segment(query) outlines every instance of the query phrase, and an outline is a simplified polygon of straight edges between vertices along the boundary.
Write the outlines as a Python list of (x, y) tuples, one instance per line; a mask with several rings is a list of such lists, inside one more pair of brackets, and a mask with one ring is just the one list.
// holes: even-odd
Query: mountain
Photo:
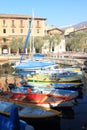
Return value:
[(87, 27), (87, 21), (86, 21), (79, 23), (72, 26), (77, 30), (78, 30), (82, 28)]
[(76, 23), (78, 24), (68, 25), (67, 26), (60, 28), (63, 30), (68, 29), (66, 28), (74, 27), (75, 30), (77, 30), (81, 29), (85, 27), (87, 27), (87, 21), (82, 21), (84, 22)]

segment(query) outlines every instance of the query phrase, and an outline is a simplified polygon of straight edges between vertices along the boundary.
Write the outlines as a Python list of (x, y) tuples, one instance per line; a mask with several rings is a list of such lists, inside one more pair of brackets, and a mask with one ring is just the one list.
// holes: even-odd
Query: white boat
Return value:
[(60, 115), (61, 113), (61, 112), (54, 110), (49, 108), (49, 109), (42, 107), (37, 106), (32, 104), (33, 105), (29, 104), (28, 104), (20, 102), (16, 102), (16, 100), (14, 101), (12, 101), (8, 99), (8, 101), (6, 101), (3, 99), (4, 100), (0, 100), (0, 114), (4, 115), (8, 115), (9, 117), (12, 107), (15, 105), (18, 109), (18, 114), (20, 119), (27, 120), (28, 119), (29, 120), (33, 120), (31, 119), (35, 120), (39, 119), (52, 118)]

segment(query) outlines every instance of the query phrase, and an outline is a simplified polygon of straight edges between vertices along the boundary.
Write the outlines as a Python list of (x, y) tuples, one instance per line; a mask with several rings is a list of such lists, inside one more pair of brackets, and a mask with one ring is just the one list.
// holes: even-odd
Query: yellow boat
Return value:
[(61, 78), (57, 76), (58, 77), (52, 77), (49, 75), (41, 74), (38, 74), (34, 75), (32, 77), (28, 77), (27, 81), (30, 82), (34, 82), (38, 83), (36, 82), (41, 83), (51, 83), (49, 84), (54, 83), (76, 83), (74, 82), (78, 83), (76, 82), (81, 83), (82, 82), (80, 78), (78, 77), (70, 76), (72, 77), (61, 77)]

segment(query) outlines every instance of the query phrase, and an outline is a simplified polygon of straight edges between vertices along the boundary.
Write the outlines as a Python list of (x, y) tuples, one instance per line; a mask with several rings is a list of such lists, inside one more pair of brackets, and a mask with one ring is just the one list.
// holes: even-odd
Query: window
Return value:
[(12, 29), (12, 33), (15, 33), (15, 31), (16, 30)]
[(52, 47), (52, 53), (54, 51), (54, 47)]
[(20, 20), (20, 25), (22, 28), (23, 24), (23, 20)]
[(6, 33), (6, 29), (3, 29), (3, 33)]
[(3, 26), (7, 25), (6, 24), (6, 20), (3, 20)]
[(3, 42), (6, 42), (6, 38), (3, 38)]
[(21, 28), (20, 33), (23, 33), (23, 29), (22, 30)]
[(37, 29), (37, 33), (39, 33), (39, 29)]
[(14, 20), (12, 20), (12, 26), (16, 26), (14, 24)]
[(39, 27), (39, 21), (37, 21), (37, 27)]

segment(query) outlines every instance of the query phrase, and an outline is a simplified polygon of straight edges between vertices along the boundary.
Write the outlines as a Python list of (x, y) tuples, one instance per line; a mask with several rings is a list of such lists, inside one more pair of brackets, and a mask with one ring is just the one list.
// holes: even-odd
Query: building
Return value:
[(62, 35), (64, 33), (63, 30), (58, 29), (60, 28), (53, 28), (48, 30), (47, 29), (47, 34), (54, 35), (52, 34), (57, 34)]
[[(29, 22), (32, 16), (25, 15), (9, 14), (0, 14), (0, 54), (7, 53), (11, 54), (10, 53), (11, 48), (8, 48), (10, 42), (14, 37), (17, 38), (21, 37), (25, 38), (27, 34), (29, 26)], [(45, 22), (46, 18), (44, 18), (34, 17), (32, 24), (31, 32), (31, 36), (42, 36), (42, 38), (45, 34)]]

